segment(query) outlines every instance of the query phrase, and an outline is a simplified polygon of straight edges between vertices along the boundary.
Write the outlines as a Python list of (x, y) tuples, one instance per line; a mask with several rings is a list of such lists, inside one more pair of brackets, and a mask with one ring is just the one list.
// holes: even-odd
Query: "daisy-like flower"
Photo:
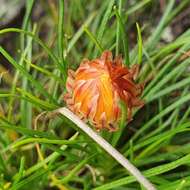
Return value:
[(68, 71), (68, 76), (66, 84), (67, 92), (64, 97), (65, 100), (69, 109), (79, 116), (81, 119), (90, 121), (94, 125), (97, 130), (103, 129), (107, 129), (110, 131), (114, 131), (117, 129), (117, 125), (121, 115), (121, 109), (119, 105), (121, 100), (125, 102), (127, 109), (127, 117), (129, 122), (132, 118), (132, 109), (135, 107), (141, 107), (144, 103), (139, 98), (142, 92), (143, 86), (142, 84), (136, 84), (135, 79), (138, 73), (139, 68), (138, 65), (135, 65), (130, 68), (124, 67), (121, 56), (116, 57), (113, 61), (112, 54), (110, 51), (104, 51), (101, 56), (101, 57), (90, 61), (86, 59), (82, 61), (79, 67), (75, 72), (71, 70)]

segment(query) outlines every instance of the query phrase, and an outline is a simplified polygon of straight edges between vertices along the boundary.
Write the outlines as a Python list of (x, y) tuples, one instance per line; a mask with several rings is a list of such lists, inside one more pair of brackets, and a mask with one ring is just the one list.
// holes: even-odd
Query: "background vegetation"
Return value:
[(141, 69), (138, 81), (145, 81), (146, 85), (142, 97), (146, 103), (142, 109), (135, 111), (133, 121), (128, 124), (123, 124), (118, 132), (112, 134), (106, 131), (100, 133), (106, 139), (133, 163), (160, 190), (183, 190), (190, 189), (190, 123), (189, 119), (190, 109), (190, 96), (189, 92), (190, 76), (190, 60), (189, 56), (190, 46), (190, 35), (188, 13), (190, 4), (189, 0), (178, 1), (172, 0), (167, 1), (161, 0), (107, 0), (103, 1), (97, 0), (65, 0), (54, 1), (32, 0), (24, 2), (21, 12), (14, 22), (1, 25), (0, 36), (0, 61), (0, 189), (21, 190), (34, 189), (38, 190), (55, 189), (66, 190), (85, 189), (104, 190), (108, 189), (127, 190), (143, 189), (133, 177), (95, 143), (75, 126), (71, 121), (63, 117), (50, 114), (52, 110), (64, 106), (63, 97), (65, 90), (65, 82), (68, 68), (76, 69), (84, 57), (91, 59), (101, 55), (102, 50), (107, 49), (111, 50), (114, 55), (122, 54), (126, 63), (130, 66), (136, 63), (141, 64)]

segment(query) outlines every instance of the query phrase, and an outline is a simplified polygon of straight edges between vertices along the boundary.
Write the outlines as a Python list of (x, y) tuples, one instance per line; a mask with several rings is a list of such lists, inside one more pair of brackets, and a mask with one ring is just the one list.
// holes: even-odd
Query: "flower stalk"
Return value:
[(60, 108), (55, 111), (57, 113), (59, 113), (63, 115), (69, 119), (74, 123), (83, 131), (92, 139), (97, 143), (108, 153), (119, 163), (131, 173), (137, 180), (140, 183), (148, 190), (156, 190), (156, 189), (152, 183), (141, 174), (141, 172), (127, 159), (118, 151), (113, 147), (104, 139), (99, 135), (92, 129), (86, 124), (76, 115), (68, 109), (65, 107), (61, 108)]

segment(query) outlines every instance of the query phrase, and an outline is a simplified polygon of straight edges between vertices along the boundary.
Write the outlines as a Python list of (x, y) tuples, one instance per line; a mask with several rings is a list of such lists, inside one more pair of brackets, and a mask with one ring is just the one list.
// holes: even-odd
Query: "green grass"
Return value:
[[(91, 59), (100, 56), (103, 50), (108, 49), (117, 55), (122, 54), (125, 64), (130, 67), (137, 62), (141, 67), (140, 74), (137, 80), (141, 82), (147, 81), (142, 97), (145, 101), (145, 106), (133, 112), (133, 121), (128, 124), (124, 123), (127, 112), (121, 105), (123, 115), (117, 132), (112, 134), (106, 131), (99, 133), (135, 165), (159, 190), (190, 190), (190, 124), (189, 120), (190, 114), (190, 96), (189, 92), (190, 76), (189, 70), (190, 66), (190, 57), (183, 58), (186, 52), (190, 51), (190, 29), (186, 30), (172, 41), (167, 43), (163, 42), (162, 38), (166, 27), (170, 27), (173, 20), (190, 4), (189, 0), (182, 0), (177, 6), (174, 0), (166, 1), (165, 9), (162, 16), (159, 9), (159, 1), (153, 0), (132, 1), (116, 0), (97, 1), (77, 0), (67, 1), (59, 0), (56, 5), (54, 1), (26, 1), (26, 11), (20, 28), (4, 28), (0, 30), (0, 38), (4, 38), (8, 34), (14, 34), (11, 50), (6, 49), (3, 43), (0, 47), (0, 53), (8, 62), (10, 71), (3, 73), (7, 68), (0, 64), (0, 190), (26, 190), (30, 189), (43, 190), (47, 189), (74, 190), (80, 189), (89, 190), (104, 190), (108, 189), (119, 190), (140, 190), (144, 188), (123, 167), (80, 130), (69, 119), (50, 113), (55, 109), (65, 106), (63, 99), (68, 68), (76, 69), (79, 65), (81, 60), (85, 57)], [(43, 8), (44, 16), (34, 21), (32, 17), (37, 3)], [(147, 15), (154, 15), (147, 20)]]

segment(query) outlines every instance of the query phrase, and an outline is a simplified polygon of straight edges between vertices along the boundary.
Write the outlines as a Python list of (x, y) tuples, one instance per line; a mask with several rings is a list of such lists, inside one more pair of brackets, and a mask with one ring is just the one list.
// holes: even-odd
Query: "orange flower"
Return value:
[(71, 70), (68, 71), (68, 77), (67, 81), (66, 86), (68, 92), (64, 98), (69, 108), (82, 119), (89, 120), (96, 128), (98, 130), (105, 128), (111, 131), (116, 130), (117, 123), (121, 115), (121, 111), (119, 105), (119, 101), (122, 100), (125, 102), (127, 107), (128, 121), (130, 121), (132, 117), (132, 108), (142, 106), (143, 102), (139, 98), (143, 88), (143, 84), (135, 84), (134, 80), (138, 73), (139, 68), (137, 64), (129, 68), (123, 66), (121, 57), (116, 57), (113, 61), (112, 57), (112, 53), (109, 51), (104, 51), (101, 57), (97, 59), (90, 61), (86, 59), (82, 61), (79, 67), (75, 72)]

